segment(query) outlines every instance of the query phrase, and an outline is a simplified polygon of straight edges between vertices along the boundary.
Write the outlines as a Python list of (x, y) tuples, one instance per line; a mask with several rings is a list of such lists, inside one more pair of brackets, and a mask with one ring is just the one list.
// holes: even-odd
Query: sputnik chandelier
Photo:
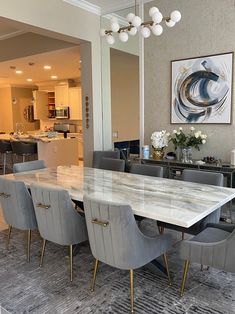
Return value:
[(140, 17), (136, 13), (137, 5), (135, 0), (135, 13), (129, 13), (126, 18), (128, 25), (121, 28), (116, 17), (113, 17), (111, 20), (110, 30), (101, 29), (100, 32), (101, 37), (105, 37), (107, 42), (107, 43), (111, 45), (115, 43), (115, 38), (112, 34), (117, 33), (121, 42), (127, 42), (129, 38), (129, 35), (133, 36), (137, 34), (138, 30), (144, 38), (148, 38), (151, 34), (151, 30), (154, 35), (159, 36), (163, 33), (163, 27), (159, 24), (165, 21), (166, 26), (170, 28), (175, 26), (181, 19), (181, 13), (176, 10), (171, 13), (169, 17), (164, 17), (157, 7), (150, 8), (149, 13), (151, 20), (147, 21), (142, 21)]

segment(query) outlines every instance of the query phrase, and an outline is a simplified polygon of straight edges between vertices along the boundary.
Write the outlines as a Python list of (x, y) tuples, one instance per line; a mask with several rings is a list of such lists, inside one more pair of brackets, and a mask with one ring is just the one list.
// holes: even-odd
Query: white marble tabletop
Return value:
[(103, 200), (118, 202), (128, 204), (132, 207), (134, 214), (145, 217), (185, 227), (189, 227), (235, 197), (235, 189), (200, 184), (167, 179), (132, 174), (75, 166), (60, 166), (56, 168), (50, 168), (21, 173), (6, 175), (6, 178), (13, 179), (22, 180), (28, 185), (35, 182), (45, 185), (62, 187), (69, 191), (72, 199), (82, 201), (84, 194)]

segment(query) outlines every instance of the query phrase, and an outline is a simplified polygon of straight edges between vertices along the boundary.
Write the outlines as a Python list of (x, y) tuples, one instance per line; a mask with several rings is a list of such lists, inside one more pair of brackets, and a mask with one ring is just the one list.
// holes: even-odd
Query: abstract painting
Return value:
[(227, 124), (231, 123), (232, 91), (233, 53), (225, 53), (225, 54), (180, 60), (172, 61), (172, 84), (171, 113), (171, 123), (187, 123), (191, 124), (198, 123), (214, 123)]

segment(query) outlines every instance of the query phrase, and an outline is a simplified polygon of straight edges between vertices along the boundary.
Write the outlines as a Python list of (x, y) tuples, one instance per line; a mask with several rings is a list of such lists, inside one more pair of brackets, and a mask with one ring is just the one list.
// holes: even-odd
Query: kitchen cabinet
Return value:
[(67, 84), (65, 85), (59, 85), (55, 86), (55, 105), (58, 106), (68, 106), (69, 104), (69, 89)]
[(73, 120), (82, 120), (82, 103), (81, 88), (79, 87), (72, 87), (68, 89), (69, 101), (70, 115), (70, 119)]
[(35, 90), (37, 91), (33, 91), (34, 105), (34, 119), (39, 120), (44, 120), (48, 119), (48, 93), (45, 91), (41, 91)]

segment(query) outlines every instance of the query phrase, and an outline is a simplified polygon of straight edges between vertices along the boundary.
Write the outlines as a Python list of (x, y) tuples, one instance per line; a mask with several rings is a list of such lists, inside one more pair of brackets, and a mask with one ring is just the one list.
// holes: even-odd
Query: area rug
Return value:
[[(82, 246), (79, 253), (74, 258), (74, 280), (72, 284), (69, 281), (67, 248), (56, 245), (52, 243), (48, 243), (45, 254), (44, 266), (39, 269), (39, 260), (41, 241), (39, 234), (35, 231), (32, 238), (31, 263), (26, 262), (24, 233), (13, 229), (12, 239), (9, 252), (5, 248), (6, 231), (0, 232), (0, 305), (10, 313), (21, 314), (31, 313), (40, 314), (59, 314), (63, 313), (70, 314), (75, 313), (88, 314), (115, 313), (120, 314), (129, 313), (129, 273), (112, 268), (106, 265), (101, 264), (97, 274), (97, 282), (95, 292), (91, 293), (89, 289), (92, 275), (94, 261), (88, 243)], [(184, 297), (179, 299), (179, 289), (182, 277), (183, 264), (178, 255), (178, 246), (177, 243), (168, 256), (173, 285), (169, 287), (167, 279), (160, 271), (154, 274), (148, 266), (134, 271), (135, 289), (135, 314), (146, 314), (191, 314), (195, 313), (202, 314), (230, 314), (235, 313), (235, 275), (212, 269), (208, 271), (200, 271), (200, 265), (191, 265)], [(157, 226), (153, 223), (147, 221), (147, 227), (151, 229), (153, 233)], [(181, 237), (178, 233), (176, 240)]]

